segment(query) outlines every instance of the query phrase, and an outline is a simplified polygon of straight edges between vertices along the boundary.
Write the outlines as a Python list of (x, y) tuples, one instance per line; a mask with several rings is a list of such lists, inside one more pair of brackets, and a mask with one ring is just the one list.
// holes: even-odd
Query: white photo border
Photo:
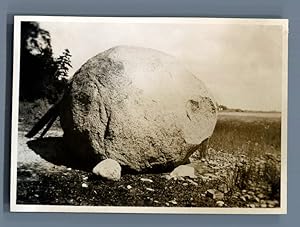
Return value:
[[(94, 17), (60, 16), (23, 16), (19, 15), (14, 17), (13, 55), (13, 75), (12, 98), (11, 143), (11, 157), (10, 208), (10, 212), (61, 212), (84, 213), (149, 213), (172, 214), (287, 214), (287, 147), (288, 101), (288, 19), (257, 19), (227, 18), (183, 17)], [(177, 208), (165, 207), (147, 207), (87, 206), (46, 205), (25, 205), (16, 203), (17, 187), (17, 157), (18, 135), (19, 87), (20, 57), (20, 45), (21, 23), (24, 21), (70, 22), (109, 23), (168, 23), (189, 24), (193, 23), (204, 24), (220, 24), (243, 25), (251, 24), (252, 25), (275, 25), (282, 26), (282, 88), (282, 104), (281, 127), (281, 181), (280, 208), (209, 208), (199, 207), (195, 208), (175, 207)]]

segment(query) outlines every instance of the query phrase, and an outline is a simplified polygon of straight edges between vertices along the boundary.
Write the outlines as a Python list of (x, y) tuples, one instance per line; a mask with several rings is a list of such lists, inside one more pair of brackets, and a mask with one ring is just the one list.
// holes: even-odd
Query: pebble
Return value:
[(183, 186), (188, 186), (188, 183), (183, 183)]
[(165, 178), (167, 180), (171, 180), (173, 178), (169, 175), (163, 175), (162, 178)]
[(198, 186), (198, 183), (197, 183), (190, 179), (187, 179), (188, 182), (196, 186)]
[(154, 189), (146, 187), (146, 190), (153, 192), (156, 191)]
[(245, 197), (247, 200), (251, 200), (252, 198), (252, 196), (248, 194), (246, 194)]
[(67, 168), (68, 171), (72, 170), (72, 168)]
[(246, 196), (242, 196), (239, 198), (245, 202), (248, 200), (244, 197)]
[(172, 201), (168, 201), (174, 205), (177, 205), (177, 202), (174, 200), (170, 200)]
[(168, 206), (171, 205), (167, 202), (165, 203), (167, 207)]
[(267, 208), (267, 204), (264, 203), (260, 205), (262, 209), (263, 208)]
[(154, 183), (153, 182), (153, 180), (146, 178), (141, 178), (140, 180), (144, 182)]
[(254, 196), (254, 200), (257, 202), (260, 202), (260, 199), (258, 197)]
[(85, 176), (84, 175), (83, 180), (88, 180), (88, 178), (89, 177)]
[(215, 189), (210, 189), (206, 191), (206, 196), (212, 198), (216, 200), (223, 200), (224, 198), (224, 194), (221, 192)]
[(249, 204), (250, 208), (255, 208), (256, 207), (255, 204), (250, 204), (250, 206)]
[(127, 185), (127, 189), (129, 190), (133, 188), (132, 187), (131, 185)]
[(82, 183), (81, 187), (82, 186), (84, 188), (88, 188), (88, 185), (86, 183)]
[(256, 196), (260, 199), (263, 199), (265, 197), (264, 194), (260, 193)]
[(72, 199), (70, 199), (66, 201), (70, 204), (73, 204), (74, 202), (74, 200)]
[(222, 207), (226, 204), (222, 201), (217, 201), (216, 204), (218, 207)]

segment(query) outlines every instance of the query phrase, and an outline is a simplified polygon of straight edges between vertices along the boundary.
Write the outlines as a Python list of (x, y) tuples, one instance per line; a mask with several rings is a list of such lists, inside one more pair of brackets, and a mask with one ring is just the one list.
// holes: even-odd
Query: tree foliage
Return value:
[(67, 49), (65, 49), (63, 53), (56, 59), (57, 66), (57, 70), (55, 74), (55, 78), (60, 81), (64, 82), (68, 81), (69, 77), (68, 72), (69, 74), (69, 68), (72, 68), (70, 57), (71, 59), (71, 56), (70, 51)]
[[(63, 54), (64, 57), (68, 56), (68, 62), (59, 58), (57, 60), (53, 57), (53, 53), (51, 43), (51, 37), (49, 32), (41, 28), (37, 22), (22, 22), (21, 27), (21, 48), (20, 71), (20, 101), (33, 101), (42, 98), (46, 98), (50, 103), (54, 103), (62, 95), (66, 81), (59, 81), (56, 77), (57, 71), (62, 67), (71, 66), (70, 57), (71, 56), (69, 51)], [(66, 76), (69, 70), (65, 70), (64, 76)]]

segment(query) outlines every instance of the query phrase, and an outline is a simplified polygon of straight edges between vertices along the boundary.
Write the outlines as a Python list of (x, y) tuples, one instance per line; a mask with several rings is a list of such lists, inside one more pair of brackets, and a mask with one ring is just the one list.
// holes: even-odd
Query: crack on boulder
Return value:
[(104, 134), (104, 139), (107, 140), (113, 140), (112, 133), (111, 135), (110, 128), (111, 117), (109, 114), (108, 118)]

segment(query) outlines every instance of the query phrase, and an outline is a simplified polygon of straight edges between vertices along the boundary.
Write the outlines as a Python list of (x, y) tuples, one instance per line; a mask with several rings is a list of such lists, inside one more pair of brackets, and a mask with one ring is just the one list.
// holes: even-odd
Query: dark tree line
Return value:
[(56, 59), (54, 58), (51, 43), (51, 37), (49, 32), (41, 28), (37, 22), (22, 22), (21, 27), (21, 48), (20, 71), (20, 101), (27, 101), (31, 102), (41, 98), (46, 99), (51, 103), (56, 102), (59, 97), (63, 94), (63, 90), (67, 83), (68, 73), (69, 68), (72, 67), (70, 59), (71, 55), (69, 50), (67, 49)]

